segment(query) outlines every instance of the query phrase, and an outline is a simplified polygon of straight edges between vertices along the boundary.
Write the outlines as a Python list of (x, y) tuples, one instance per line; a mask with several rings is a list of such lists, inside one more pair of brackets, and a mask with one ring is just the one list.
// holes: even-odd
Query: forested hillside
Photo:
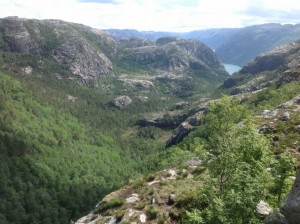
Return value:
[[(31, 96), (40, 93), (27, 90), (35, 88), (36, 83), (32, 83), (25, 87), (19, 82), (5, 74), (1, 73), (1, 90), (0, 94), (1, 104), (1, 130), (0, 134), (1, 142), (1, 205), (0, 209), (1, 215), (1, 223), (68, 223), (71, 218), (75, 218), (87, 211), (102, 196), (125, 183), (128, 178), (134, 177), (138, 172), (154, 168), (143, 164), (147, 155), (160, 149), (151, 139), (146, 141), (142, 138), (136, 139), (121, 134), (129, 124), (131, 111), (121, 112), (117, 111), (112, 115), (111, 111), (99, 108), (92, 110), (92, 106), (85, 106), (86, 110), (82, 110), (83, 106), (64, 99), (60, 103), (52, 104), (53, 94), (60, 94), (48, 91), (47, 87), (43, 90), (34, 89), (34, 91), (43, 91), (42, 95), (48, 95), (49, 99), (43, 96), (39, 96), (44, 102), (40, 103)], [(90, 103), (99, 103), (101, 102), (91, 98)]]
[[(159, 169), (160, 165), (155, 155), (164, 148), (165, 142), (171, 132), (169, 128), (162, 130), (155, 127), (140, 127), (136, 125), (143, 114), (167, 110), (181, 100), (179, 96), (189, 96), (195, 93), (207, 95), (210, 89), (226, 77), (226, 73), (218, 59), (210, 49), (199, 43), (195, 53), (201, 53), (202, 48), (216, 61), (216, 66), (211, 67), (201, 60), (206, 58), (201, 56), (189, 56), (183, 70), (179, 73), (176, 68), (171, 71), (163, 64), (152, 66), (138, 66), (135, 61), (129, 61), (126, 56), (130, 50), (122, 48), (110, 37), (100, 31), (81, 25), (52, 20), (48, 21), (26, 20), (13, 17), (0, 20), (0, 43), (1, 93), (1, 124), (1, 194), (0, 219), (2, 223), (67, 223), (72, 219), (76, 219), (90, 210), (97, 201), (106, 194), (121, 186), (136, 175)], [(194, 72), (189, 70), (189, 60), (199, 65)], [(163, 56), (168, 64), (175, 57), (166, 52)], [(221, 69), (219, 80), (211, 77), (217, 75), (213, 70)], [(160, 61), (159, 53), (151, 63)], [(175, 46), (175, 50), (185, 54), (180, 47)], [(123, 101), (117, 99), (128, 99), (128, 105)], [(200, 85), (192, 81), (194, 79), (200, 81)], [(183, 88), (186, 88), (190, 93), (185, 93)], [(116, 48), (121, 55), (117, 57)], [(140, 56), (145, 53), (140, 49)], [(160, 51), (165, 51), (163, 46)]]

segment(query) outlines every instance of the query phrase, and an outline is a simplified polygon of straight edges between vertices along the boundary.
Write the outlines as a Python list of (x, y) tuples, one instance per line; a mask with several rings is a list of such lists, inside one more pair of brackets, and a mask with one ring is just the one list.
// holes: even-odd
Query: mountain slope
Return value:
[[(8, 70), (14, 68), (13, 74), (19, 69), (18, 73), (31, 73), (35, 74), (42, 73), (48, 69), (48, 75), (55, 76), (60, 79), (70, 80), (74, 80), (87, 86), (99, 88), (105, 80), (114, 80), (113, 86), (119, 86), (116, 76), (128, 75), (134, 79), (150, 81), (154, 81), (154, 90), (170, 89), (170, 92), (180, 92), (186, 82), (191, 83), (196, 82), (201, 83), (196, 87), (192, 87), (190, 95), (195, 93), (204, 92), (223, 81), (227, 74), (215, 53), (203, 44), (197, 41), (182, 40), (163, 46), (154, 46), (149, 42), (134, 40), (117, 42), (103, 31), (91, 28), (83, 25), (54, 20), (39, 20), (21, 19), (17, 17), (8, 17), (0, 20), (0, 45), (2, 60), (4, 63), (3, 68)], [(162, 74), (174, 77), (180, 76), (184, 79), (175, 82), (174, 88), (166, 82), (164, 78), (157, 78)], [(19, 57), (16, 61), (10, 60), (11, 57)], [(148, 74), (151, 76), (147, 77), (140, 74)]]
[(8, 17), (0, 20), (0, 49), (4, 52), (9, 52), (23, 54), (30, 54), (42, 56), (54, 59), (55, 61), (68, 67), (73, 76), (68, 78), (75, 78), (86, 84), (97, 82), (98, 77), (106, 75), (111, 75), (113, 72), (113, 67), (111, 59), (115, 58), (117, 45), (113, 39), (101, 31), (82, 25), (55, 20), (35, 20), (21, 19), (17, 17)]
[(216, 51), (224, 63), (234, 64), (242, 66), (253, 59), (258, 55), (265, 52), (269, 51), (274, 48), (278, 46), (300, 38), (300, 25), (291, 25), (269, 24), (265, 24), (261, 25), (247, 27), (243, 28), (236, 32), (224, 43), (217, 48), (216, 47)]
[(256, 91), (261, 89), (269, 85), (275, 81), (277, 86), (285, 83), (294, 81), (299, 79), (299, 65), (300, 45), (300, 41), (296, 41), (278, 47), (272, 50), (257, 57), (251, 62), (244, 66), (239, 72), (232, 75), (231, 77), (224, 81), (223, 86), (229, 94), (235, 95), (241, 93)]

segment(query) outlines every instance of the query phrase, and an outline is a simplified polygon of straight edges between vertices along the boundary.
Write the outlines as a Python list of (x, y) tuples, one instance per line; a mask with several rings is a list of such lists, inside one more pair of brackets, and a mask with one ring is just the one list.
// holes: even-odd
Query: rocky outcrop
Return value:
[(193, 130), (196, 130), (197, 128), (198, 127), (194, 127), (187, 122), (183, 122), (174, 130), (171, 136), (167, 141), (166, 143), (166, 147), (169, 147), (173, 145), (177, 144), (186, 136)]
[(138, 88), (145, 89), (145, 90), (153, 88), (154, 86), (153, 82), (149, 81), (150, 80), (140, 79), (128, 78), (127, 76), (123, 76), (118, 79), (118, 80), (124, 83), (124, 85), (128, 86), (132, 88)]
[[(149, 114), (138, 120), (137, 124), (141, 126), (154, 126), (162, 128), (174, 128), (178, 127), (183, 124), (181, 123), (186, 121), (187, 123), (188, 124), (192, 126), (196, 126), (200, 124), (200, 119), (202, 115), (206, 110), (209, 104), (209, 103), (208, 99), (204, 99), (203, 102), (199, 102), (198, 105), (186, 110), (181, 110), (183, 106), (183, 105), (187, 105), (187, 102), (180, 102), (175, 104), (175, 109), (178, 109), (178, 111), (169, 111)], [(188, 125), (183, 125), (184, 126), (186, 127)]]
[(114, 107), (118, 109), (122, 109), (127, 107), (132, 103), (132, 99), (128, 96), (120, 96), (111, 101), (107, 103), (107, 106), (110, 107)]
[(22, 54), (31, 54), (43, 56), (55, 59), (58, 63), (66, 65), (76, 78), (81, 82), (87, 85), (92, 85), (97, 87), (97, 77), (109, 75), (113, 73), (113, 66), (111, 60), (116, 56), (117, 46), (115, 40), (102, 31), (82, 25), (56, 20), (35, 20), (23, 19), (16, 17), (8, 17), (0, 20), (0, 36), (5, 44), (1, 47), (4, 52), (10, 52)]
[[(293, 81), (300, 81), (300, 67), (297, 67), (289, 69), (280, 75), (278, 80), (277, 80), (276, 84), (278, 87), (283, 84), (285, 83), (289, 83)], [(298, 66), (300, 63), (299, 61)], [(298, 58), (300, 58), (299, 56)]]
[(187, 40), (177, 37), (166, 37), (156, 40), (156, 46), (146, 46), (134, 48), (127, 48), (125, 52), (121, 57), (125, 58), (128, 60), (133, 61), (139, 64), (147, 66), (150, 68), (163, 69), (161, 70), (171, 71), (189, 69), (204, 69), (212, 72), (217, 75), (222, 74), (227, 74), (224, 67), (219, 59), (213, 51), (201, 42), (193, 40)]
[(202, 122), (202, 118), (204, 111), (199, 111), (201, 112), (197, 112), (194, 116), (189, 117), (183, 122), (174, 130), (172, 134), (169, 138), (166, 143), (166, 147), (171, 147), (169, 146), (175, 145), (182, 141), (182, 139), (186, 136), (192, 131), (197, 129), (199, 125), (200, 125), (204, 122)]
[[(300, 80), (300, 70), (299, 66), (300, 62), (300, 41), (296, 41), (278, 47), (272, 50), (257, 57), (251, 62), (245, 66), (237, 73), (225, 80), (222, 87), (231, 90), (228, 92), (232, 95), (235, 95), (248, 92), (253, 92), (262, 89), (275, 82), (278, 88), (282, 84)], [(255, 77), (252, 76), (255, 74)]]
[[(180, 223), (175, 215), (180, 211), (180, 202), (181, 198), (189, 192), (194, 191), (203, 185), (199, 180), (194, 177), (204, 171), (200, 160), (196, 158), (189, 158), (184, 168), (179, 167), (167, 169), (152, 174), (147, 177), (141, 178), (131, 181), (124, 187), (105, 196), (96, 206), (92, 212), (76, 221), (75, 224), (94, 224), (99, 223), (103, 224), (126, 223), (147, 223), (151, 224), (164, 223)], [(177, 187), (173, 187), (175, 183)]]
[(255, 58), (255, 60), (245, 66), (241, 69), (241, 73), (246, 73), (255, 74), (264, 71), (272, 71), (277, 69), (283, 66), (292, 67), (297, 63), (290, 61), (287, 57), (300, 51), (300, 43), (298, 42), (291, 42), (291, 43), (284, 45), (278, 47), (274, 49)]
[(138, 125), (146, 127), (147, 126), (154, 126), (162, 128), (174, 128), (180, 124), (182, 122), (189, 116), (188, 113), (176, 112), (166, 112), (164, 113), (153, 113), (146, 116), (138, 120)]
[(235, 95), (243, 93), (252, 92), (254, 92), (262, 89), (270, 85), (270, 82), (268, 82), (268, 77), (267, 77), (263, 75), (252, 79), (246, 83), (242, 85), (240, 85), (234, 88), (230, 91), (230, 95)]
[(300, 222), (300, 172), (299, 170), (295, 181), (291, 191), (290, 192), (284, 200), (284, 204), (281, 208), (281, 211), (282, 213), (288, 221), (289, 224), (299, 224)]

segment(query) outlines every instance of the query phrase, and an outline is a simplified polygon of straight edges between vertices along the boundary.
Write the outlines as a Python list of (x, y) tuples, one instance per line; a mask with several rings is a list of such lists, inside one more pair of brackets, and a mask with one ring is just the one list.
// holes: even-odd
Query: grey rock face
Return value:
[(299, 170), (295, 181), (291, 191), (290, 192), (284, 200), (284, 204), (281, 208), (281, 211), (288, 221), (289, 224), (299, 224), (300, 222), (300, 172)]
[(113, 68), (111, 60), (116, 54), (117, 42), (102, 31), (81, 25), (57, 20), (35, 20), (21, 19), (17, 17), (8, 17), (0, 20), (0, 36), (2, 36), (6, 47), (2, 49), (7, 52), (39, 55), (49, 57), (54, 59), (60, 63), (66, 65), (80, 82), (89, 85), (97, 86), (97, 78), (101, 76), (113, 74)]
[(183, 70), (188, 68), (195, 69), (205, 69), (212, 72), (219, 72), (225, 74), (227, 74), (224, 67), (219, 59), (213, 51), (201, 42), (193, 40), (185, 40), (178, 37), (165, 37), (157, 40), (156, 42), (156, 46), (146, 46), (134, 48), (127, 48), (125, 53), (121, 57), (129, 59), (143, 65), (149, 66), (151, 68), (161, 69), (166, 71)]

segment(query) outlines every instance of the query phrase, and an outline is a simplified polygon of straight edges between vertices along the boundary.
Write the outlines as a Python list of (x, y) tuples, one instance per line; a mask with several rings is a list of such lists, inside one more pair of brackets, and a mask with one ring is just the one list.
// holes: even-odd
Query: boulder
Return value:
[(294, 105), (300, 105), (300, 95), (297, 96), (290, 100), (284, 103), (279, 105), (277, 108), (282, 109), (287, 109)]
[(263, 216), (267, 216), (272, 212), (272, 208), (265, 202), (261, 200), (260, 200), (256, 207), (256, 210), (258, 214)]
[(179, 110), (184, 108), (185, 107), (190, 103), (183, 101), (181, 102), (179, 102), (175, 104), (175, 109)]
[(260, 115), (261, 117), (266, 118), (271, 118), (276, 116), (278, 112), (278, 110), (276, 109), (271, 111), (269, 110), (264, 110)]
[(296, 125), (294, 128), (295, 131), (300, 131), (300, 125)]
[(279, 120), (284, 121), (288, 121), (290, 118), (290, 114), (288, 112), (284, 112), (281, 116), (280, 114)]
[(264, 124), (260, 127), (259, 132), (260, 133), (270, 133), (274, 131), (274, 128), (271, 127), (266, 124)]
[(285, 216), (288, 221), (289, 224), (299, 224), (300, 222), (300, 172), (299, 170), (294, 183), (294, 184), (291, 190), (284, 200), (283, 203), (283, 204), (280, 209), (281, 209), (282, 214)]
[(192, 158), (185, 162), (185, 165), (188, 166), (196, 166), (201, 165), (202, 161), (195, 157)]
[(109, 102), (108, 102), (107, 106), (110, 107), (114, 107), (120, 109), (126, 108), (127, 107), (132, 103), (132, 99), (128, 96), (120, 96), (118, 97), (113, 100)]

